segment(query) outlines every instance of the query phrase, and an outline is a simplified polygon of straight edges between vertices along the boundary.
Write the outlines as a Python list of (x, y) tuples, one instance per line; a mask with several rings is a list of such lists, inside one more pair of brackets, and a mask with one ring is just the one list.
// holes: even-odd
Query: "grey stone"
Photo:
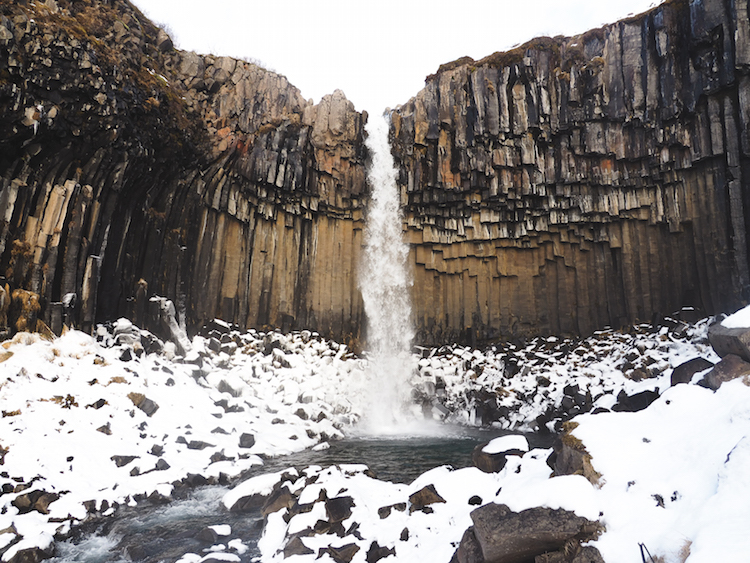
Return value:
[(750, 375), (750, 363), (735, 354), (727, 354), (720, 362), (716, 364), (712, 370), (708, 372), (701, 382), (701, 384), (715, 391), (724, 383), (734, 379)]
[(560, 509), (534, 508), (515, 513), (506, 506), (492, 503), (474, 510), (471, 515), (474, 526), (474, 535), (480, 546), (485, 563), (523, 563), (539, 555), (561, 549), (569, 540), (591, 538), (598, 529), (598, 525), (569, 511)]
[(730, 354), (739, 356), (746, 361), (750, 361), (750, 328), (726, 328), (719, 322), (710, 326), (708, 332), (709, 342), (718, 355), (722, 358)]

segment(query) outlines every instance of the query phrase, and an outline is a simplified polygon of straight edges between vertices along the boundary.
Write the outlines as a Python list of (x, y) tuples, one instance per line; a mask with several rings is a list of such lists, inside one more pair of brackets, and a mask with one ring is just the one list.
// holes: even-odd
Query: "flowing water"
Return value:
[(408, 381), (414, 367), (411, 347), (414, 334), (411, 318), (410, 287), (412, 282), (408, 266), (409, 247), (403, 239), (399, 189), (396, 182), (397, 174), (388, 139), (390, 120), (385, 114), (382, 119), (375, 118), (368, 122), (366, 144), (372, 157), (367, 176), (371, 192), (364, 237), (365, 246), (360, 271), (359, 282), (367, 318), (367, 343), (373, 408), (366, 415), (365, 423), (375, 435), (401, 425), (404, 420), (404, 410), (409, 398)]
[[(247, 550), (239, 556), (243, 563), (252, 561), (260, 555), (256, 544), (262, 532), (263, 520), (259, 511), (239, 514), (227, 511), (220, 502), (228, 487), (214, 486), (194, 490), (188, 498), (162, 506), (145, 505), (120, 509), (115, 515), (88, 526), (85, 532), (75, 539), (58, 545), (58, 554), (51, 563), (103, 563), (141, 561), (148, 563), (175, 562), (187, 553), (205, 555), (211, 545), (195, 537), (207, 526), (231, 525), (231, 536), (221, 539), (225, 545), (230, 541), (241, 541)], [(443, 434), (380, 437), (358, 436), (332, 443), (329, 449), (317, 452), (310, 450), (270, 460), (247, 476), (277, 471), (290, 467), (301, 469), (310, 465), (326, 466), (353, 463), (365, 463), (381, 480), (408, 483), (431, 468), (448, 465), (457, 469), (471, 465), (471, 453), (476, 446), (504, 432), (442, 426)], [(527, 435), (531, 447), (550, 447), (549, 440), (536, 435)]]

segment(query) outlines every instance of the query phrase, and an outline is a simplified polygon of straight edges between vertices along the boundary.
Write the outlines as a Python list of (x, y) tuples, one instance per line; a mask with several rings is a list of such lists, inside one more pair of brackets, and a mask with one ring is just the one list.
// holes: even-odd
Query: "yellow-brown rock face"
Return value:
[(421, 341), (432, 342), (550, 333), (588, 333), (603, 326), (651, 320), (655, 314), (667, 314), (690, 304), (714, 313), (747, 299), (748, 275), (746, 235), (750, 154), (750, 38), (746, 3), (673, 1), (642, 15), (574, 38), (538, 39), (509, 53), (498, 53), (480, 61), (457, 61), (428, 78), (425, 89), (396, 112), (393, 120), (394, 152), (399, 165), (406, 234), (413, 247), (415, 314)]

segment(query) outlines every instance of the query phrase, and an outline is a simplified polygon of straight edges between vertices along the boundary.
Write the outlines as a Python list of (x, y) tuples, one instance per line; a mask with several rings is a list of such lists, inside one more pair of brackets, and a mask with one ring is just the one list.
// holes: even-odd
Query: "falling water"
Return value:
[(408, 399), (408, 382), (412, 369), (411, 343), (414, 335), (411, 320), (411, 308), (409, 290), (411, 279), (407, 265), (409, 248), (403, 239), (398, 186), (396, 182), (397, 173), (391, 153), (388, 135), (390, 120), (387, 114), (381, 119), (374, 118), (367, 125), (368, 137), (366, 143), (371, 155), (371, 163), (367, 174), (372, 195), (367, 215), (364, 256), (360, 274), (360, 287), (367, 317), (367, 342), (369, 350), (371, 391), (370, 411), (367, 415), (367, 423), (371, 430), (382, 432), (400, 422)]

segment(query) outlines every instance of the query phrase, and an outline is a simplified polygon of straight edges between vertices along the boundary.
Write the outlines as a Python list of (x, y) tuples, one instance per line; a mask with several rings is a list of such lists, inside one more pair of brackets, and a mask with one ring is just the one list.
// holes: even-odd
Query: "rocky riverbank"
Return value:
[[(4, 344), (0, 396), (2, 407), (2, 488), (0, 526), (4, 561), (22, 561), (28, 551), (50, 554), (56, 538), (65, 538), (71, 529), (95, 515), (111, 514), (120, 506), (169, 501), (176, 492), (197, 485), (230, 482), (267, 458), (327, 444), (355, 430), (367, 410), (373, 382), (368, 380), (367, 359), (355, 356), (344, 346), (311, 333), (243, 332), (216, 320), (178, 352), (174, 342), (165, 342), (123, 319), (97, 329), (95, 338), (73, 330), (52, 341), (24, 332)], [(413, 402), (403, 416), (416, 422), (490, 425), (499, 429), (559, 432), (564, 422), (581, 413), (598, 413), (575, 418), (581, 428), (622, 415), (648, 417), (663, 410), (669, 394), (694, 394), (709, 403), (719, 396), (700, 386), (688, 385), (691, 391), (672, 390), (673, 378), (696, 382), (719, 360), (707, 341), (708, 319), (693, 324), (669, 318), (662, 326), (640, 325), (628, 331), (604, 331), (584, 340), (539, 339), (480, 350), (459, 346), (416, 350), (411, 381)], [(509, 478), (518, 465), (539, 464), (533, 474), (548, 479), (550, 450), (536, 450), (519, 457), (509, 457), (501, 474), (472, 475), (471, 495), (459, 503), (448, 498), (459, 481), (458, 473), (443, 469), (407, 485), (380, 484), (359, 467), (351, 471), (376, 489), (392, 487), (396, 505), (423, 486), (434, 485), (450, 507), (445, 513), (454, 531), (439, 541), (443, 551), (461, 538), (472, 505), (464, 502), (476, 494), (485, 502), (506, 497), (491, 495), (499, 475)], [(293, 533), (279, 514), (270, 519), (263, 552), (271, 561)], [(433, 529), (427, 516), (403, 515), (412, 518), (410, 550), (424, 545), (419, 526)], [(601, 464), (610, 451), (593, 452), (586, 441), (596, 470), (609, 480)], [(318, 477), (319, 486), (328, 474), (347, 481), (347, 469), (331, 469)], [(300, 494), (315, 471), (304, 480), (295, 477), (288, 487)], [(685, 363), (699, 357), (702, 363), (685, 377)], [(534, 497), (518, 490), (522, 504), (505, 503), (515, 510)], [(460, 505), (465, 516), (456, 520), (453, 510)], [(334, 498), (339, 488), (330, 486), (328, 496)], [(559, 461), (557, 472), (568, 472)], [(744, 391), (735, 388), (738, 401)]]

